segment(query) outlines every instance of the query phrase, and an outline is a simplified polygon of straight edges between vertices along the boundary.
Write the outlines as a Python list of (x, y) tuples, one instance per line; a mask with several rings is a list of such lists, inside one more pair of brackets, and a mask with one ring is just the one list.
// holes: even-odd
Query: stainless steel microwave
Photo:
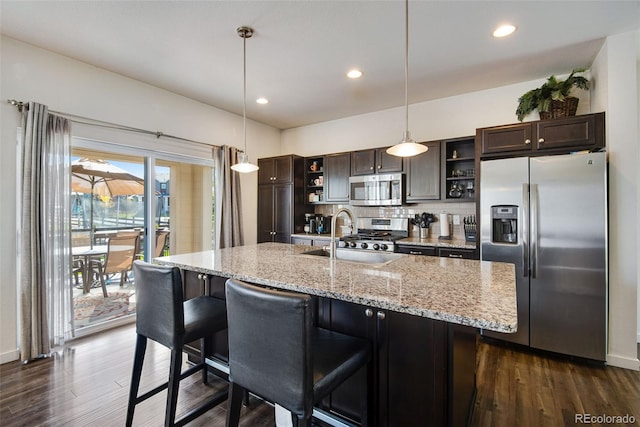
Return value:
[(404, 178), (404, 174), (400, 173), (395, 173), (391, 174), (381, 174), (357, 176), (353, 176), (349, 178), (350, 192), (350, 204), (354, 206), (398, 206), (403, 204), (405, 189)]

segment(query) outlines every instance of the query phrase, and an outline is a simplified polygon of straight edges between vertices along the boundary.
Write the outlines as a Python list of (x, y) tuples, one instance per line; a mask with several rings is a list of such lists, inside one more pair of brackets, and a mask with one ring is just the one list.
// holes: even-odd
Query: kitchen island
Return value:
[[(463, 425), (472, 410), (475, 390), (475, 352), (477, 329), (484, 329), (508, 333), (516, 331), (517, 319), (514, 268), (512, 264), (468, 260), (401, 255), (391, 262), (376, 264), (356, 263), (303, 254), (311, 249), (307, 246), (275, 243), (253, 245), (158, 258), (155, 263), (176, 266), (184, 271), (186, 298), (203, 293), (224, 299), (224, 281), (231, 277), (259, 285), (305, 293), (316, 297), (318, 326), (371, 339), (375, 347), (374, 425), (383, 426), (416, 425)], [(359, 413), (357, 388), (364, 378), (360, 373), (342, 386), (320, 405), (319, 414), (339, 415), (356, 421)], [(217, 363), (224, 362), (226, 357), (225, 336), (216, 337), (214, 348), (206, 350)]]

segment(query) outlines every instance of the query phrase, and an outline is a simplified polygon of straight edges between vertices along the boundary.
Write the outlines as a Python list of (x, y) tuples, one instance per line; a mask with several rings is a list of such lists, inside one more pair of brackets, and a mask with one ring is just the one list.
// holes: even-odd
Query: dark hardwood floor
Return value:
[[(608, 415), (634, 415), (636, 425), (640, 425), (640, 373), (612, 367), (601, 367), (547, 356), (481, 341), (478, 350), (478, 390), (472, 426), (562, 426), (575, 424), (575, 414)], [(25, 365), (16, 362), (0, 365), (0, 426), (124, 426), (136, 326), (129, 325), (69, 343), (63, 352), (55, 357)], [(140, 390), (146, 390), (165, 380), (168, 370), (168, 350), (150, 341)], [(180, 414), (219, 389), (225, 383), (213, 381), (208, 387), (199, 382), (199, 374), (182, 381), (178, 410)], [(163, 424), (165, 392), (137, 406), (134, 421), (135, 426), (158, 426)], [(242, 409), (241, 426), (274, 426), (273, 407), (252, 399), (252, 406)], [(191, 423), (190, 426), (225, 426), (226, 405), (222, 404)]]

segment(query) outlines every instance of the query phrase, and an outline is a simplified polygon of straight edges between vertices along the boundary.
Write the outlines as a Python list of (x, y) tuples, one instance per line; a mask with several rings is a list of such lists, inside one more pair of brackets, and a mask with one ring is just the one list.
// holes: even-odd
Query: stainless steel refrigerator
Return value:
[(480, 167), (480, 251), (482, 260), (507, 262), (516, 264), (517, 283), (518, 329), (517, 334), (504, 334), (482, 331), (485, 335), (541, 349), (595, 360), (604, 361), (606, 352), (607, 304), (607, 205), (606, 152), (482, 161)]

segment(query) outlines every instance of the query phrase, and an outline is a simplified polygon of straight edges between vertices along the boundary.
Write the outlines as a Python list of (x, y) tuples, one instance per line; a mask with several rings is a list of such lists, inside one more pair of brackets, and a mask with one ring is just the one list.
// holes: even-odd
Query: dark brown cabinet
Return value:
[(397, 244), (397, 252), (402, 253), (415, 255), (436, 256), (452, 258), (473, 259), (479, 259), (479, 258), (475, 249), (428, 246), (401, 244)]
[(259, 159), (258, 164), (259, 168), (258, 173), (258, 184), (285, 183), (293, 182), (293, 163), (292, 156), (281, 156), (277, 157)]
[(441, 182), (442, 200), (456, 202), (474, 202), (476, 193), (475, 166), (475, 138), (472, 136), (442, 141), (442, 164), (441, 164), (443, 175)]
[[(275, 158), (259, 159), (258, 165), (262, 171), (264, 165), (266, 170), (278, 170), (282, 173), (269, 175), (275, 179), (267, 179), (266, 183), (258, 184), (258, 234), (257, 239), (258, 243), (267, 242), (272, 242), (290, 243), (291, 234), (302, 231), (302, 227), (304, 223), (303, 158), (296, 156), (290, 155)], [(282, 182), (288, 175), (289, 181)]]
[(379, 173), (403, 172), (403, 160), (401, 157), (389, 155), (386, 151), (387, 147), (382, 148), (354, 151), (351, 154), (351, 175), (365, 175)]
[(458, 258), (467, 259), (476, 259), (476, 250), (472, 249), (446, 248), (439, 248), (438, 252), (440, 257)]
[(305, 202), (311, 204), (320, 204), (325, 202), (324, 195), (324, 156), (314, 157), (305, 158)]
[(593, 150), (604, 146), (604, 113), (593, 114), (529, 122), (477, 129), (476, 136), (476, 142), (482, 157), (555, 154), (561, 154), (576, 150)]
[(438, 248), (434, 246), (425, 246), (411, 245), (407, 245), (397, 244), (397, 252), (400, 253), (416, 255), (434, 256), (438, 256)]
[(344, 203), (348, 202), (350, 193), (349, 184), (351, 153), (346, 151), (346, 153), (330, 154), (324, 157), (324, 197), (326, 202), (337, 203), (335, 202)]
[[(225, 300), (225, 286), (226, 278), (218, 276), (214, 276), (187, 270), (182, 270), (184, 295), (185, 300), (189, 300), (198, 296), (205, 295), (213, 297), (218, 299)], [(224, 362), (228, 362), (228, 338), (227, 329), (216, 333), (211, 341), (211, 348), (207, 349), (206, 354)], [(189, 360), (199, 364), (200, 356), (200, 341), (195, 341), (185, 345), (185, 351), (188, 355)]]
[(313, 236), (315, 235), (310, 234), (309, 237), (298, 237), (296, 236), (292, 237), (292, 244), (296, 244), (312, 246), (320, 247), (329, 246), (330, 242), (330, 238), (317, 238)]
[[(455, 423), (460, 419), (464, 421), (472, 405), (475, 386), (475, 340), (476, 332), (473, 328), (461, 327), (430, 319), (336, 300), (320, 299), (318, 310), (319, 326), (332, 330), (369, 339), (374, 347), (374, 417), (379, 427), (424, 425), (426, 419), (429, 425), (463, 425)], [(365, 380), (365, 371), (360, 371), (337, 389), (322, 404), (323, 409), (336, 413), (348, 419), (358, 422), (360, 411), (359, 391)]]
[(406, 203), (412, 203), (430, 200), (439, 200), (441, 184), (440, 181), (440, 170), (441, 162), (440, 153), (441, 143), (438, 141), (422, 143), (428, 147), (427, 151), (416, 156), (405, 159), (406, 181)]

